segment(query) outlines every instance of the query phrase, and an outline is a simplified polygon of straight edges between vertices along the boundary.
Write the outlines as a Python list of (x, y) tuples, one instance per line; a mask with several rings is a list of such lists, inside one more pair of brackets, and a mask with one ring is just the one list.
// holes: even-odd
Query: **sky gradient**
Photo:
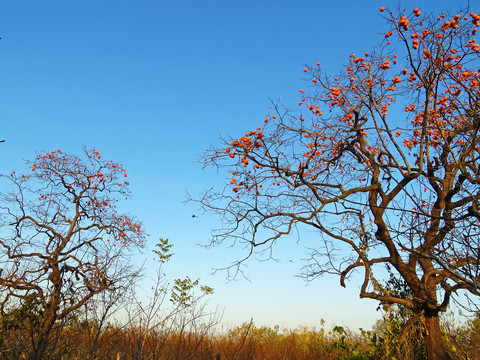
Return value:
[(302, 1), (229, 0), (129, 1), (1, 0), (0, 5), (0, 138), (7, 142), (0, 144), (0, 172), (24, 168), (23, 159), (32, 159), (37, 151), (58, 149), (79, 154), (83, 146), (96, 148), (107, 158), (122, 163), (128, 172), (134, 198), (120, 206), (144, 221), (152, 242), (143, 253), (152, 274), (151, 250), (157, 238), (169, 238), (174, 245), (174, 257), (165, 270), (171, 278), (187, 275), (213, 287), (215, 291), (209, 302), (224, 311), (223, 322), (227, 325), (239, 324), (253, 318), (257, 325), (281, 326), (316, 325), (324, 318), (329, 325), (369, 328), (380, 317), (375, 300), (358, 300), (359, 278), (354, 278), (342, 289), (337, 277), (323, 277), (307, 285), (298, 275), (307, 255), (306, 247), (315, 243), (315, 232), (302, 245), (289, 241), (280, 242), (274, 254), (278, 261), (250, 261), (245, 271), (250, 281), (243, 279), (227, 282), (223, 271), (212, 274), (212, 269), (222, 267), (239, 258), (242, 248), (225, 246), (207, 250), (196, 244), (208, 244), (211, 229), (219, 225), (218, 218), (202, 215), (195, 204), (184, 204), (187, 191), (195, 197), (211, 186), (221, 186), (230, 175), (202, 169), (197, 159), (209, 146), (218, 144), (219, 135), (236, 137), (260, 125), (269, 112), (270, 98), (291, 108), (299, 101), (298, 89), (304, 87), (304, 66), (319, 61), (327, 71), (336, 72), (348, 59), (348, 54), (368, 51), (382, 39), (387, 24), (378, 11), (380, 6), (410, 9), (418, 6), (422, 12), (456, 11), (467, 2), (442, 0), (412, 1)]

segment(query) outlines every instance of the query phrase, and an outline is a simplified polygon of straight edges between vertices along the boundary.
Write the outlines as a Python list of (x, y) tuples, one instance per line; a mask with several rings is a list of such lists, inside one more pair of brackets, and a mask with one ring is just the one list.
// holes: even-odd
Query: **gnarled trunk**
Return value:
[(446, 349), (443, 336), (441, 331), (439, 315), (438, 311), (427, 309), (424, 314), (425, 336), (424, 341), (428, 360), (438, 360), (453, 359), (449, 354)]

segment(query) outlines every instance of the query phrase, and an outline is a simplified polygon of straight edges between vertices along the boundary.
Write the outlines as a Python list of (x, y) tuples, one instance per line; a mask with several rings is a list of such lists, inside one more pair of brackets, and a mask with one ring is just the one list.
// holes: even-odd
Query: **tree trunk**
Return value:
[(445, 346), (442, 332), (440, 326), (440, 320), (438, 315), (438, 311), (434, 311), (427, 309), (424, 314), (425, 322), (425, 346), (428, 360), (438, 360), (453, 359), (448, 353)]

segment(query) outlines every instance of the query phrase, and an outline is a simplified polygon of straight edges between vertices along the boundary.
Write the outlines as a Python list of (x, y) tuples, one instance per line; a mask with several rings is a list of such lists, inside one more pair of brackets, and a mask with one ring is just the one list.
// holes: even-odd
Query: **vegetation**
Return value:
[[(147, 236), (140, 222), (131, 216), (117, 212), (117, 202), (130, 196), (126, 172), (120, 164), (104, 160), (97, 150), (85, 150), (82, 157), (66, 154), (58, 149), (38, 156), (30, 163), (28, 173), (11, 172), (1, 178), (12, 190), (0, 194), (0, 245), (3, 250), (0, 255), (0, 353), (4, 359), (38, 359), (65, 358), (80, 353), (73, 349), (80, 343), (84, 348), (78, 358), (95, 359), (109, 333), (118, 340), (124, 334), (122, 341), (134, 341), (137, 360), (141, 358), (144, 346), (152, 336), (159, 342), (158, 334), (174, 333), (179, 336), (179, 343), (186, 341), (183, 334), (194, 332), (196, 336), (205, 332), (217, 322), (217, 316), (206, 313), (202, 297), (211, 293), (213, 289), (187, 277), (183, 279), (174, 279), (171, 287), (161, 267), (173, 256), (168, 240), (160, 239), (154, 252), (160, 264), (149, 301), (146, 305), (135, 295), (141, 290), (142, 268), (133, 266), (132, 251), (141, 249)], [(112, 324), (113, 315), (126, 314), (127, 319), (121, 326)], [(198, 287), (201, 295), (195, 295)]]
[[(399, 324), (386, 317), (375, 326), (375, 330), (354, 332), (337, 325), (333, 329), (306, 327), (280, 330), (278, 326), (274, 327), (258, 327), (250, 322), (220, 333), (213, 327), (201, 329), (190, 324), (182, 329), (163, 326), (145, 333), (138, 325), (125, 326), (115, 323), (108, 323), (98, 338), (98, 346), (93, 357), (91, 337), (97, 326), (98, 322), (74, 319), (68, 322), (57, 335), (57, 345), (46, 358), (69, 360), (70, 359), (96, 359), (100, 360), (115, 359), (179, 359), (202, 360), (225, 359), (249, 360), (254, 359), (273, 360), (346, 359), (400, 359), (397, 354), (396, 345), (402, 335), (402, 330)], [(443, 335), (451, 352), (459, 358), (472, 360), (479, 359), (478, 346), (480, 339), (480, 322), (478, 317), (460, 326), (456, 326), (452, 323), (445, 323), (442, 329), (451, 329)], [(20, 348), (21, 339), (29, 336), (25, 331), (18, 327), (8, 329), (2, 333), (4, 342), (0, 349), (3, 359), (22, 359)], [(423, 345), (418, 337), (409, 337), (402, 348), (402, 355), (406, 359), (427, 359)], [(138, 339), (142, 337), (142, 347), (139, 353)], [(16, 339), (16, 344), (12, 344), (12, 339)]]
[(288, 329), (257, 327), (252, 321), (226, 331), (218, 332), (219, 313), (207, 309), (206, 298), (214, 289), (189, 276), (168, 281), (163, 268), (173, 255), (169, 239), (160, 239), (153, 251), (159, 266), (150, 291), (140, 287), (147, 279), (140, 266), (134, 266), (133, 255), (140, 256), (147, 236), (140, 221), (118, 209), (117, 202), (130, 196), (127, 173), (121, 164), (105, 160), (96, 149), (85, 149), (81, 157), (56, 150), (38, 155), (28, 166), (28, 172), (2, 175), (0, 180), (11, 190), (0, 193), (0, 359), (218, 359), (443, 359), (452, 358), (479, 359), (480, 312), (462, 324), (445, 314), (457, 294), (466, 295), (468, 300), (479, 296), (480, 260), (480, 49), (475, 38), (480, 22), (480, 15), (466, 10), (458, 14), (423, 15), (418, 8), (409, 13), (380, 10), (390, 25), (378, 47), (360, 56), (352, 54), (344, 68), (332, 77), (317, 64), (303, 69), (312, 82), (302, 94), (298, 110), (284, 110), (277, 104), (261, 126), (208, 151), (203, 161), (233, 175), (221, 190), (211, 189), (199, 201), (205, 210), (221, 215), (223, 227), (215, 232), (212, 245), (227, 241), (247, 244), (248, 255), (232, 265), (235, 270), (256, 251), (268, 249), (283, 237), (311, 228), (316, 229), (318, 243), (305, 267), (305, 278), (313, 279), (326, 273), (337, 274), (342, 287), (354, 273), (361, 273), (360, 297), (378, 300), (384, 316), (371, 330), (352, 331), (342, 326)]
[[(316, 229), (318, 241), (304, 275), (311, 279), (326, 273), (338, 274), (341, 286), (346, 286), (346, 279), (356, 272), (362, 273), (361, 296), (409, 309), (413, 322), (421, 321), (423, 339), (429, 359), (444, 359), (449, 357), (441, 330), (439, 314), (447, 310), (452, 297), (460, 290), (479, 296), (480, 220), (480, 51), (476, 36), (480, 15), (466, 10), (456, 14), (423, 15), (419, 9), (396, 13), (380, 8), (389, 25), (379, 46), (361, 55), (352, 54), (340, 72), (333, 76), (318, 64), (303, 69), (311, 81), (302, 94), (298, 110), (284, 109), (274, 103), (274, 114), (258, 127), (237, 138), (225, 139), (220, 146), (211, 148), (204, 156), (205, 166), (214, 166), (232, 176), (223, 188), (209, 190), (199, 201), (206, 211), (221, 215), (223, 227), (215, 232), (212, 245), (225, 241), (245, 244), (251, 251), (231, 267), (237, 268), (253, 253), (272, 246), (283, 237), (300, 233), (307, 227)], [(390, 286), (396, 282), (403, 287)]]
[(0, 195), (0, 225), (2, 229), (0, 244), (3, 251), (0, 255), (1, 272), (0, 285), (0, 314), (28, 330), (25, 344), (29, 359), (41, 359), (55, 343), (59, 329), (77, 310), (88, 305), (100, 293), (122, 289), (138, 276), (138, 269), (134, 269), (128, 261), (128, 253), (131, 248), (141, 247), (146, 236), (140, 223), (129, 215), (116, 213), (117, 198), (129, 195), (128, 182), (123, 180), (127, 175), (120, 164), (103, 160), (97, 150), (85, 150), (84, 159), (55, 150), (38, 156), (30, 163), (31, 169), (27, 174), (10, 173), (2, 179), (11, 183), (12, 191)]

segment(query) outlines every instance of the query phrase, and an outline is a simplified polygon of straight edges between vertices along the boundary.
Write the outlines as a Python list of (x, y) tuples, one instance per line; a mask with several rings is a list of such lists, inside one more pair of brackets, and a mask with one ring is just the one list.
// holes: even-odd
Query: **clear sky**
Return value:
[[(136, 0), (71, 0), (0, 0), (0, 138), (7, 142), (0, 144), (0, 172), (23, 168), (23, 159), (31, 159), (36, 151), (58, 149), (79, 154), (83, 145), (96, 148), (106, 157), (122, 163), (128, 171), (134, 197), (122, 206), (143, 221), (153, 241), (142, 256), (151, 259), (151, 249), (157, 238), (168, 237), (174, 244), (174, 258), (165, 270), (172, 278), (187, 275), (211, 286), (216, 290), (209, 302), (224, 310), (223, 322), (228, 325), (239, 324), (253, 318), (257, 325), (283, 326), (316, 325), (324, 318), (329, 325), (369, 328), (380, 315), (373, 300), (358, 300), (359, 279), (353, 279), (344, 290), (335, 277), (320, 278), (308, 285), (298, 275), (307, 252), (302, 245), (286, 241), (279, 244), (274, 254), (280, 261), (250, 261), (245, 271), (250, 280), (226, 281), (224, 271), (212, 274), (212, 268), (225, 266), (240, 256), (241, 248), (224, 246), (207, 250), (195, 244), (208, 243), (211, 228), (220, 225), (217, 218), (200, 215), (195, 204), (183, 204), (187, 191), (196, 196), (213, 185), (222, 185), (229, 175), (202, 170), (196, 161), (210, 144), (218, 144), (219, 135), (241, 136), (244, 132), (260, 125), (268, 112), (269, 99), (282, 99), (282, 104), (293, 107), (298, 101), (298, 90), (304, 86), (304, 65), (320, 61), (326, 69), (336, 72), (348, 59), (348, 54), (368, 51), (382, 39), (386, 25), (378, 10), (379, 6), (412, 9), (419, 6), (422, 12), (456, 11), (467, 1), (433, 0), (399, 2), (394, 1), (256, 0), (233, 1), (229, 0)], [(316, 236), (313, 232), (306, 243), (313, 244)]]

